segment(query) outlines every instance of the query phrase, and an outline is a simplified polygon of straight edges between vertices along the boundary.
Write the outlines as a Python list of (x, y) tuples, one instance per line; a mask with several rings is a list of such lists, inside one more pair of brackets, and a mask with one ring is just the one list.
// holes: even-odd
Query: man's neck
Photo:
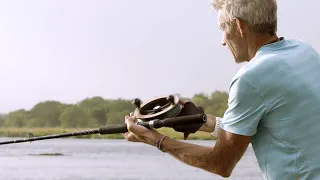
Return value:
[(279, 40), (278, 36), (276, 34), (272, 36), (268, 35), (255, 34), (251, 34), (251, 36), (247, 38), (248, 42), (248, 51), (250, 59), (251, 59), (255, 56), (257, 51), (263, 46), (267, 44), (273, 43)]

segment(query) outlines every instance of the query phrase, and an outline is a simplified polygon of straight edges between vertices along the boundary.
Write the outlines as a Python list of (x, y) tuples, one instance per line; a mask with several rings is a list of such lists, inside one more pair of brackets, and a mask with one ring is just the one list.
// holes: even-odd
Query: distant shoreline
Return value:
[[(32, 133), (34, 137), (35, 136), (42, 136), (54, 134), (66, 133), (86, 130), (93, 129), (95, 128), (72, 128), (68, 129), (58, 128), (7, 128), (1, 127), (0, 130), (0, 137), (12, 137), (25, 138), (27, 137), (27, 133)], [(122, 135), (120, 134), (113, 134), (103, 135), (97, 134), (93, 134), (91, 135), (78, 136), (68, 137), (65, 138), (75, 138), (94, 139), (124, 139)], [(166, 135), (171, 138), (176, 139), (182, 140), (183, 138), (183, 133), (177, 132), (170, 128), (161, 128), (157, 130), (159, 131), (159, 132)], [(196, 132), (198, 133), (190, 134), (188, 138), (190, 140), (214, 140), (214, 138), (208, 133), (200, 132)]]

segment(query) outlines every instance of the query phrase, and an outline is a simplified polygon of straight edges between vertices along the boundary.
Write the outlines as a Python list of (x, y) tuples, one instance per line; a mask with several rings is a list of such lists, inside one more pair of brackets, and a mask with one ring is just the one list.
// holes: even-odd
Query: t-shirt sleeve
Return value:
[(221, 124), (221, 128), (229, 132), (236, 134), (248, 136), (252, 136), (256, 133), (259, 122), (263, 117), (266, 111), (266, 107), (265, 106), (262, 98), (257, 90), (252, 86), (244, 79), (241, 77), (234, 80), (231, 85), (229, 89), (228, 107), (224, 114)]

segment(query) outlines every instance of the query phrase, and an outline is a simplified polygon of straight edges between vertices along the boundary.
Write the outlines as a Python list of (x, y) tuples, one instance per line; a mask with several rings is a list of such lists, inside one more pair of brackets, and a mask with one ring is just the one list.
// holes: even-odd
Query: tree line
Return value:
[[(124, 120), (124, 116), (134, 111), (135, 107), (132, 103), (132, 100), (124, 99), (105, 99), (99, 96), (88, 98), (74, 104), (68, 104), (57, 101), (51, 100), (40, 102), (30, 109), (28, 110), (24, 109), (20, 109), (4, 114), (0, 114), (0, 127), (29, 128), (81, 128), (96, 127), (114, 124), (122, 124)], [(191, 98), (183, 98), (181, 99), (193, 101), (196, 105), (203, 107), (206, 113), (222, 116), (227, 107), (228, 95), (226, 92), (220, 91), (216, 91), (209, 94), (201, 93), (196, 94)]]

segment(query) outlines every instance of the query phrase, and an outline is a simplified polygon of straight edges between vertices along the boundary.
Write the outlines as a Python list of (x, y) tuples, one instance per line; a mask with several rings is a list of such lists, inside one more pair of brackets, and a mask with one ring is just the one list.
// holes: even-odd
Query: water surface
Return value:
[[(139, 143), (133, 143), (122, 140), (75, 139), (61, 139), (63, 138), (41, 141), (37, 141), (30, 143), (25, 143), (5, 145), (0, 146), (0, 180), (219, 180), (224, 179), (200, 169), (195, 168), (184, 164), (168, 155), (159, 151), (153, 147)], [(251, 147), (246, 152), (243, 158), (236, 167), (232, 175), (229, 179), (234, 180), (263, 180), (255, 157)], [(213, 145), (215, 141), (194, 141), (188, 140), (188, 142), (203, 145)], [(66, 156), (36, 156), (34, 155), (43, 153), (61, 153)], [(8, 140), (13, 138), (0, 138), (0, 141)]]

